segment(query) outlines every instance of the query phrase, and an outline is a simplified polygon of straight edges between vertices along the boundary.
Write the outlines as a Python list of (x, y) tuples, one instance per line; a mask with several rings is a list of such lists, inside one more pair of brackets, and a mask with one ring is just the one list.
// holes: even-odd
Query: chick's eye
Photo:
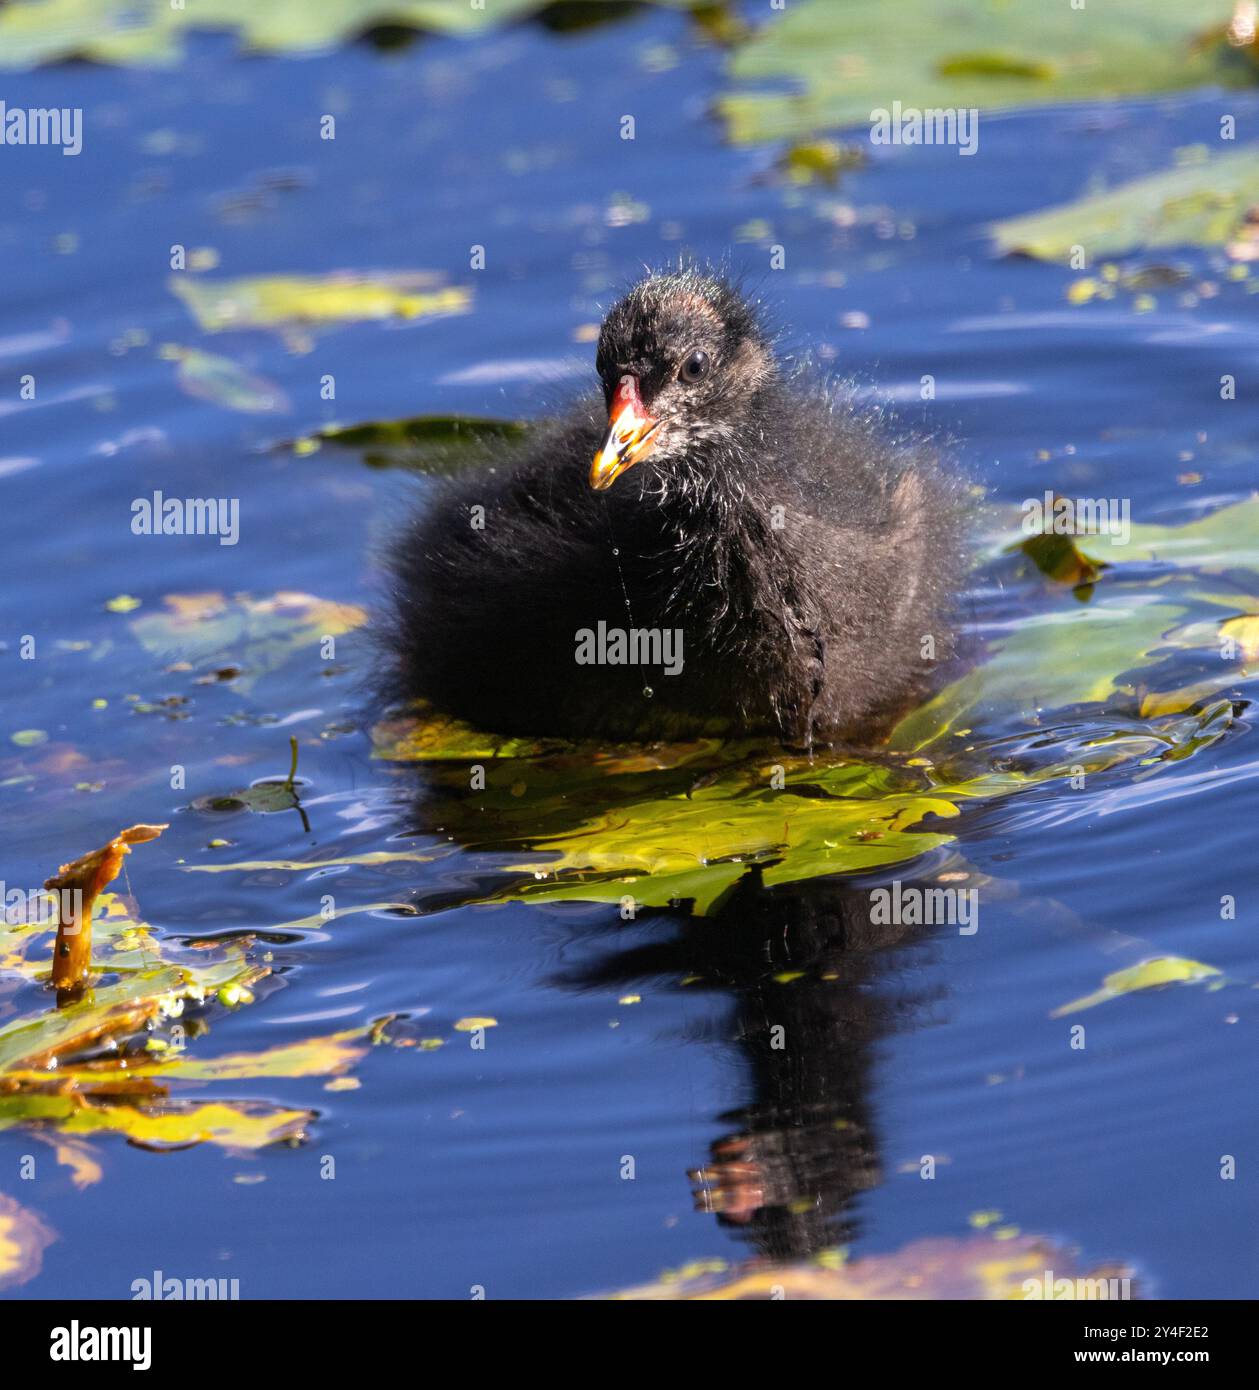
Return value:
[(679, 379), (685, 383), (692, 384), (698, 381), (705, 376), (709, 369), (710, 362), (708, 354), (702, 350), (697, 349), (689, 354), (683, 361), (679, 370)]

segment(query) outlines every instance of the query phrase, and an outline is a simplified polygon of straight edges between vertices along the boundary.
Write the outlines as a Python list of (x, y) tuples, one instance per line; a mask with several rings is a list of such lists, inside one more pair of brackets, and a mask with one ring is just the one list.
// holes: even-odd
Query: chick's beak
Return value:
[(595, 456), (590, 473), (590, 485), (595, 491), (610, 488), (615, 479), (647, 455), (654, 445), (654, 435), (659, 423), (644, 408), (635, 378), (625, 375), (618, 386), (610, 409), (608, 430), (602, 446)]

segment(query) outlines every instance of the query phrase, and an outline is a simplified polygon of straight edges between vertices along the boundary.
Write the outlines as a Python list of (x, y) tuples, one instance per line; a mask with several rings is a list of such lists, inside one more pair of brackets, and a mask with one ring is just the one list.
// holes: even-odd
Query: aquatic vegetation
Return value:
[(1054, 1010), (1051, 1016), (1060, 1017), (1090, 1008), (1114, 998), (1140, 991), (1159, 988), (1174, 983), (1197, 983), (1211, 979), (1219, 979), (1222, 973), (1213, 967), (1199, 962), (1176, 957), (1163, 956), (1151, 959), (1134, 966), (1107, 975), (1098, 991), (1065, 1004)]
[[(1221, 37), (1205, 42), (1208, 33), (1228, 19), (1228, 0), (1185, 0), (1172, 6), (1151, 6), (1144, 0), (1112, 0), (1078, 25), (1046, 5), (1004, 5), (991, 0), (960, 0), (950, 5), (945, 23), (934, 0), (903, 0), (895, 5), (836, 6), (832, 0), (801, 0), (737, 49), (728, 74), (736, 89), (718, 100), (731, 139), (737, 143), (797, 138), (828, 129), (868, 124), (873, 110), (890, 108), (894, 98), (914, 110), (977, 108), (984, 112), (1145, 94), (1211, 84), (1252, 85), (1255, 73)], [(788, 89), (762, 90), (770, 80)], [(761, 90), (740, 90), (740, 84), (759, 84)]]
[[(957, 818), (969, 807), (1053, 782), (1074, 787), (1123, 765), (1153, 771), (1182, 759), (1226, 734), (1234, 719), (1230, 690), (1247, 660), (1229, 629), (1259, 607), (1259, 498), (1250, 498), (1179, 527), (1134, 525), (1125, 544), (1105, 534), (1075, 538), (1072, 565), (1046, 564), (1039, 544), (993, 545), (1006, 584), (1021, 583), (1028, 613), (1016, 627), (989, 641), (984, 658), (899, 723), (883, 750), (811, 758), (764, 744), (705, 742), (612, 750), (489, 736), (432, 711), (384, 722), (376, 731), (376, 757), (419, 763), (442, 789), (442, 822), (465, 845), (512, 854), (501, 886), (481, 901), (602, 902), (713, 913), (738, 881), (750, 875), (767, 887), (900, 864), (952, 842)], [(1056, 583), (1037, 598), (1031, 577), (1047, 570)], [(1080, 566), (1092, 577), (1089, 597), (1078, 597)], [(1163, 569), (1151, 590), (1149, 565)]]
[(1046, 1270), (1053, 1271), (1067, 1288), (1058, 1291), (1057, 1297), (1098, 1297), (1101, 1285), (1115, 1281), (1115, 1297), (1129, 1296), (1133, 1271), (1116, 1266), (1082, 1271), (1073, 1253), (1044, 1238), (1014, 1232), (961, 1238), (932, 1238), (916, 1241), (896, 1251), (849, 1260), (844, 1250), (822, 1251), (812, 1260), (789, 1264), (757, 1263), (741, 1267), (720, 1259), (694, 1262), (680, 1269), (666, 1272), (658, 1281), (612, 1294), (616, 1299), (726, 1301), (773, 1299), (802, 1300), (900, 1300), (943, 1299), (1024, 1300), (1056, 1296), (1041, 1288)]
[(186, 305), (202, 330), (212, 333), (249, 328), (271, 328), (280, 331), (293, 351), (309, 350), (308, 330), (359, 321), (412, 320), (468, 312), (473, 294), (469, 287), (445, 285), (439, 275), (428, 272), (373, 274), (345, 271), (321, 276), (276, 275), (217, 280), (185, 274), (171, 276), (169, 289)]
[(274, 383), (263, 377), (249, 372), (230, 358), (174, 344), (164, 344), (158, 356), (177, 363), (176, 377), (181, 389), (190, 396), (247, 414), (285, 412), (292, 408), (283, 391)]
[(1085, 247), (1091, 265), (1101, 258), (1123, 252), (1194, 246), (1231, 246), (1249, 226), (1250, 212), (1259, 202), (1259, 151), (1249, 147), (1129, 181), (1107, 191), (1091, 193), (1063, 205), (999, 221), (991, 229), (999, 250), (1068, 265), (1076, 247)]
[(339, 603), (296, 591), (283, 591), (267, 596), (208, 592), (165, 595), (162, 609), (142, 614), (131, 621), (131, 633), (149, 655), (164, 664), (187, 663), (192, 669), (224, 668), (229, 662), (239, 670), (232, 683), (240, 692), (248, 692), (262, 676), (280, 668), (298, 652), (312, 650), (317, 654), (328, 642), (362, 627), (368, 617), (361, 605)]

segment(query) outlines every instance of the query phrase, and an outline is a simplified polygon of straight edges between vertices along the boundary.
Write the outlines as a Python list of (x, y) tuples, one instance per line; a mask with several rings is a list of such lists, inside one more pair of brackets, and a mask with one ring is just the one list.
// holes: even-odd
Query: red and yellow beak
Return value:
[(594, 458), (590, 474), (590, 486), (596, 490), (606, 490), (624, 472), (647, 455), (654, 445), (654, 435), (659, 422), (644, 409), (635, 378), (627, 375), (620, 380), (610, 410), (608, 431), (602, 446)]

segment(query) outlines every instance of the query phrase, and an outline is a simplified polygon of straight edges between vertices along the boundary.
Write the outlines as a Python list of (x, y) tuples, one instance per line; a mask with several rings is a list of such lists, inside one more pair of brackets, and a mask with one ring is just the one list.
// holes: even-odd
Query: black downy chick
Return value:
[(752, 306), (726, 279), (688, 270), (648, 276), (614, 306), (603, 324), (596, 361), (603, 392), (435, 488), (390, 555), (394, 595), (392, 696), (427, 699), (435, 708), (491, 732), (615, 740), (770, 734), (796, 746), (874, 740), (921, 696), (951, 645), (950, 614), (961, 563), (959, 490), (923, 447), (893, 443), (851, 401), (786, 375)]

